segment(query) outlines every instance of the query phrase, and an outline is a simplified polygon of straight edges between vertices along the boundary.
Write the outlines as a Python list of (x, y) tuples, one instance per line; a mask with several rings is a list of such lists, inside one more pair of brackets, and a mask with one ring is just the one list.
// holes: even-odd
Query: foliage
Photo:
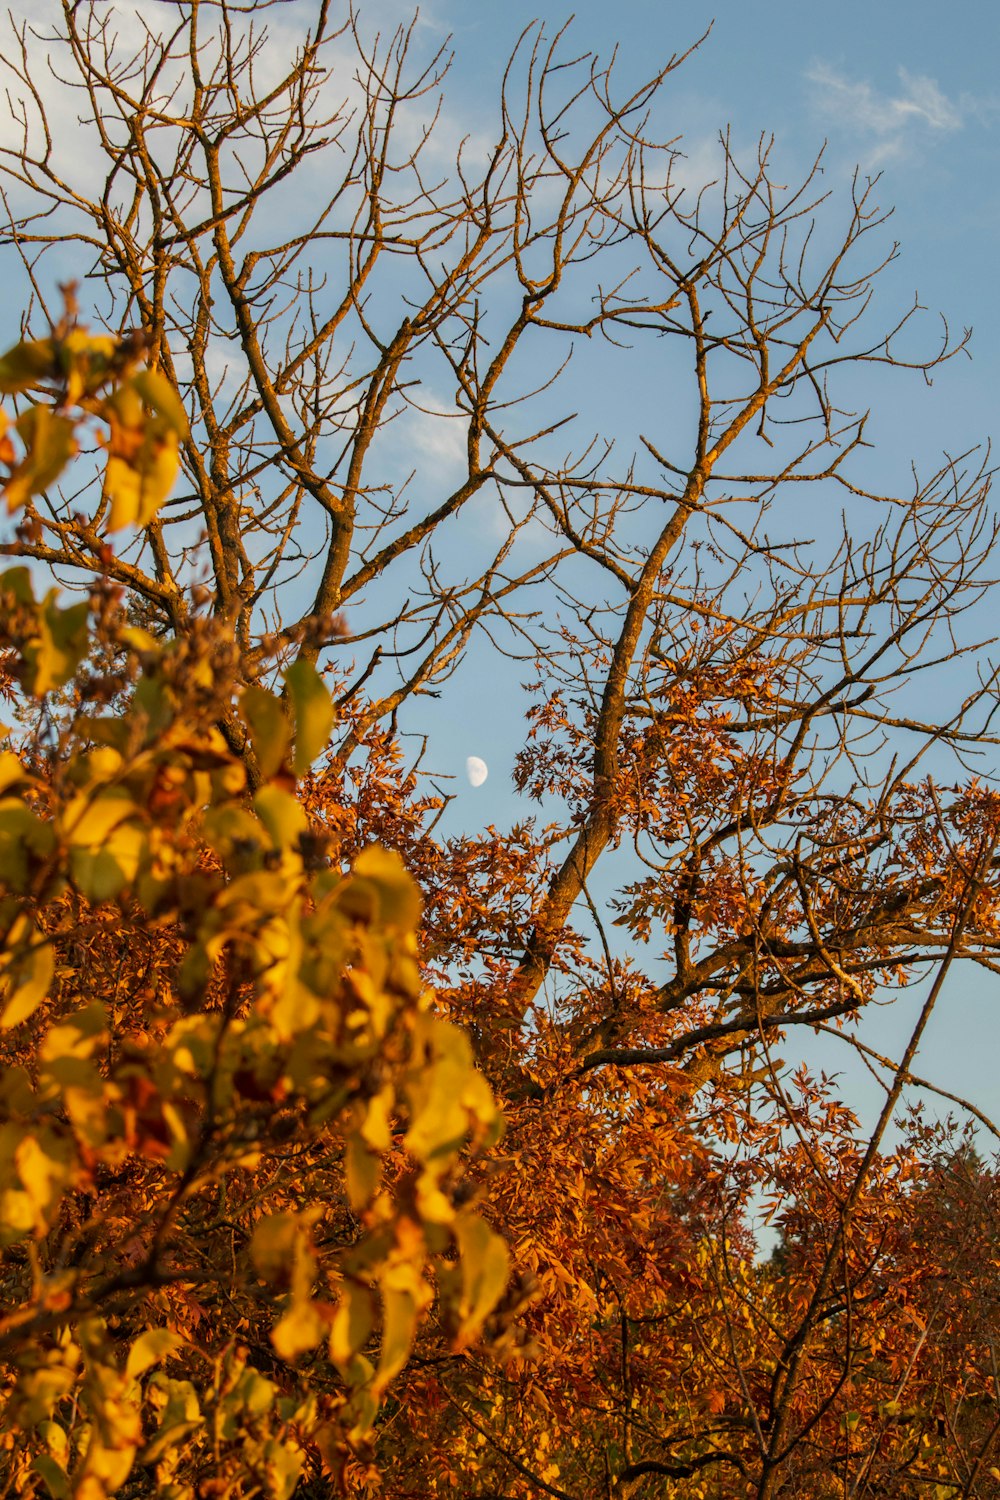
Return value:
[[(5, 412), (0, 419), (0, 453), (11, 468), (3, 489), (10, 513), (57, 483), (70, 459), (78, 452), (77, 434), (82, 418), (91, 417), (108, 430), (97, 438), (107, 455), (101, 490), (103, 500), (92, 523), (96, 530), (117, 531), (127, 525), (149, 526), (174, 485), (179, 469), (179, 444), (188, 434), (187, 416), (175, 389), (159, 370), (138, 366), (145, 345), (141, 336), (124, 341), (108, 335), (91, 336), (74, 322), (75, 300), (70, 293), (65, 316), (46, 339), (19, 342), (0, 359), (0, 395), (9, 396), (27, 392), (46, 392), (50, 399), (30, 402), (12, 423)], [(15, 432), (24, 450), (19, 460), (8, 431)]]
[[(7, 1463), (23, 1494), (44, 1483), (51, 1495), (97, 1500), (144, 1472), (162, 1495), (189, 1495), (210, 1474), (218, 1492), (290, 1496), (307, 1464), (334, 1475), (366, 1448), (380, 1402), (409, 1356), (418, 1326), (432, 1314), (440, 1337), (457, 1349), (477, 1338), (508, 1282), (508, 1256), (461, 1179), (465, 1152), (496, 1140), (501, 1120), (463, 1032), (439, 1015), (417, 967), (418, 890), (396, 853), (370, 845), (343, 874), (296, 787), (328, 743), (334, 712), (322, 677), (305, 661), (285, 672), (283, 695), (245, 686), (236, 708), (253, 743), (262, 782), (250, 796), (245, 769), (215, 726), (239, 688), (239, 659), (229, 627), (209, 621), (184, 641), (161, 642), (127, 621), (115, 586), (94, 587), (89, 601), (63, 606), (53, 589), (39, 602), (23, 566), (0, 576), (3, 644), (11, 680), (36, 702), (36, 737), (0, 754), (0, 988), (4, 1050), (0, 1135), (0, 1209), (5, 1313), (0, 1323)], [(20, 345), (1, 361), (8, 389), (59, 374), (54, 403), (28, 405), (15, 424), (26, 448), (6, 487), (16, 505), (29, 476), (52, 471), (52, 424), (65, 423), (67, 457), (82, 408), (113, 416), (132, 403), (133, 458), (156, 450), (171, 406), (154, 371), (129, 371), (117, 343), (72, 329), (42, 345)], [(128, 503), (113, 440), (107, 478), (112, 526)], [(148, 523), (147, 472), (137, 458), (133, 523)]]
[[(3, 772), (4, 985), (5, 1469), (8, 1494), (359, 1494), (468, 1500), (995, 1499), (1000, 1493), (995, 1169), (960, 1121), (997, 1132), (975, 1104), (939, 1090), (956, 1119), (932, 1120), (918, 1051), (964, 970), (1000, 973), (1000, 800), (985, 767), (997, 746), (991, 609), (998, 528), (984, 453), (927, 459), (931, 385), (968, 339), (922, 345), (919, 307), (886, 316), (878, 278), (895, 255), (871, 181), (828, 193), (819, 162), (796, 178), (766, 142), (746, 155), (723, 133), (711, 179), (695, 189), (664, 109), (677, 55), (636, 86), (540, 27), (525, 33), (466, 145), (443, 91), (448, 59), (416, 24), (390, 36), (327, 4), (253, 8), (62, 6), (48, 30), (16, 24), (4, 55), (23, 135), (0, 159), (9, 217), (0, 246), (33, 289), (22, 342), (0, 366), (13, 405), (2, 452), (19, 521), (1, 541), (11, 736)], [(528, 718), (510, 759), (526, 813), (476, 832), (435, 773), (439, 697), (452, 690), (483, 735)], [(51, 260), (85, 271), (106, 335), (48, 315), (41, 289)], [(890, 388), (910, 401), (919, 463), (879, 453), (878, 403)], [(844, 1054), (871, 1074), (880, 1103), (863, 1128), (835, 1075)], [(84, 91), (87, 170), (50, 76)]]

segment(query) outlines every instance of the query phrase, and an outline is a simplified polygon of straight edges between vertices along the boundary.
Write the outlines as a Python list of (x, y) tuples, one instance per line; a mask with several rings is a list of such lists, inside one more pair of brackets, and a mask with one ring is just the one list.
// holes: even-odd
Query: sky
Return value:
[[(894, 212), (886, 234), (900, 242), (900, 256), (881, 282), (882, 305), (902, 308), (915, 296), (957, 332), (972, 326), (971, 359), (958, 359), (936, 375), (933, 392), (895, 386), (877, 406), (876, 421), (888, 472), (904, 470), (911, 457), (929, 460), (943, 451), (957, 453), (996, 434), (1000, 368), (1000, 283), (997, 276), (1000, 211), (1000, 9), (988, 3), (965, 3), (949, 11), (935, 3), (883, 0), (877, 5), (841, 0), (833, 7), (769, 0), (750, 5), (731, 0), (708, 6), (624, 0), (612, 5), (585, 0), (576, 6), (568, 35), (579, 51), (595, 49), (605, 57), (617, 47), (621, 81), (634, 84), (673, 53), (685, 50), (711, 25), (707, 39), (666, 85), (662, 110), (665, 135), (679, 134), (694, 171), (703, 161), (707, 172), (718, 130), (730, 124), (735, 141), (751, 149), (761, 135), (774, 135), (778, 160), (793, 180), (825, 147), (824, 180), (834, 194), (848, 189), (854, 169), (881, 177), (879, 200)], [(420, 13), (428, 36), (450, 37), (456, 56), (447, 91), (450, 131), (488, 129), (500, 68), (522, 29), (539, 15), (537, 0), (482, 6), (435, 0)], [(520, 727), (491, 722), (489, 686), (471, 674), (467, 692), (482, 695), (482, 709), (496, 747), (455, 741), (452, 770), (457, 774), (467, 754), (492, 754), (490, 790), (478, 793), (492, 808)], [(549, 4), (541, 12), (547, 33), (555, 33), (571, 13)], [(637, 364), (634, 388), (643, 384)]]
[[(731, 125), (734, 140), (751, 148), (761, 135), (774, 135), (779, 160), (794, 177), (823, 149), (825, 178), (832, 191), (847, 189), (853, 173), (881, 174), (880, 201), (894, 210), (889, 229), (901, 253), (883, 281), (880, 297), (902, 306), (915, 295), (957, 331), (972, 327), (971, 359), (957, 359), (937, 374), (932, 392), (896, 387), (875, 412), (887, 467), (904, 471), (911, 457), (956, 452), (999, 435), (1000, 361), (1000, 8), (991, 0), (968, 0), (947, 9), (935, 0), (841, 0), (828, 7), (795, 0), (720, 0), (712, 5), (641, 0), (582, 0), (574, 9), (570, 35), (577, 50), (617, 51), (622, 83), (635, 83), (712, 26), (708, 37), (665, 88), (663, 133), (681, 135), (693, 169), (708, 159), (719, 129)], [(513, 755), (522, 742), (523, 724), (495, 677), (474, 660), (463, 673), (430, 743), (428, 762), (455, 779), (441, 783), (457, 793), (449, 824), (468, 827), (507, 823), (526, 811), (509, 784)], [(1000, 996), (995, 979), (966, 965), (956, 969), (914, 1067), (1000, 1119)], [(448, 91), (449, 107), (471, 132), (481, 126), (500, 68), (522, 29), (540, 15), (538, 0), (510, 0), (489, 7), (435, 0), (421, 12), (429, 34), (451, 35), (457, 58)], [(922, 996), (914, 992), (867, 1021), (872, 1045), (889, 1053), (902, 1047)], [(863, 1070), (849, 1064), (841, 1083), (864, 1119), (871, 1119), (882, 1095)], [(469, 754), (489, 762), (489, 781), (469, 788), (462, 770)], [(540, 10), (547, 33), (554, 33), (570, 13), (548, 3)], [(840, 1066), (821, 1045), (806, 1048), (814, 1065)], [(780, 1050), (787, 1059), (797, 1054), (791, 1043)]]

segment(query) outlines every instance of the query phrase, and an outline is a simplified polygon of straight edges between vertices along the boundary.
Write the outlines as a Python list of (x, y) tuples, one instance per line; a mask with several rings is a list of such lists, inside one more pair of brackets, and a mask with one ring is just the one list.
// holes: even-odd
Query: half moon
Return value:
[(478, 756), (469, 756), (465, 763), (467, 779), (472, 787), (477, 788), (487, 781), (488, 773), (488, 768), (485, 762)]

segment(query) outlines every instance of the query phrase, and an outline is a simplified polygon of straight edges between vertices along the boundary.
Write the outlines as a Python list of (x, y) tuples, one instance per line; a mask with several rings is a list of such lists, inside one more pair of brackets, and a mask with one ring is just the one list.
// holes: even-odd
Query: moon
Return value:
[(485, 762), (478, 756), (468, 756), (465, 763), (467, 779), (473, 788), (479, 788), (488, 778), (488, 768)]

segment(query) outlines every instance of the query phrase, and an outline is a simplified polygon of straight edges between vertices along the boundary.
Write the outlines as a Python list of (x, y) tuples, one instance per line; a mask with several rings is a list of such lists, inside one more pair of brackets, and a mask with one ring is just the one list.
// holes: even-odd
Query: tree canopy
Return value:
[[(0, 763), (0, 1261), (4, 1495), (195, 1496), (694, 1497), (1000, 1495), (994, 1172), (958, 1116), (995, 1128), (966, 1100), (941, 1124), (910, 1105), (917, 1048), (959, 962), (997, 972), (1000, 803), (979, 759), (991, 745), (996, 679), (983, 620), (997, 533), (984, 454), (948, 458), (890, 489), (864, 393), (931, 375), (967, 341), (923, 342), (920, 308), (882, 314), (878, 278), (894, 255), (874, 182), (827, 194), (818, 168), (782, 186), (767, 141), (747, 161), (722, 134), (715, 180), (692, 185), (680, 144), (661, 133), (660, 93), (683, 53), (637, 85), (536, 27), (517, 43), (480, 136), (451, 149), (439, 100), (451, 60), (409, 28), (381, 38), (327, 4), (246, 11), (184, 3), (135, 10), (69, 4), (14, 26), (5, 61), (23, 139), (0, 153), (9, 216), (0, 243), (26, 285), (22, 337), (0, 361), (7, 526), (0, 534), (0, 679), (8, 720)], [(513, 826), (449, 833), (448, 797), (404, 750), (464, 662), (484, 672), (509, 658), (527, 679), (514, 781), (529, 809)], [(884, 1093), (876, 1121), (863, 1130), (836, 1081), (798, 1061), (817, 1033), (869, 1065)], [(891, 1057), (873, 1044), (869, 1016), (920, 985), (919, 1017)], [(769, 1260), (757, 1231), (765, 1215), (780, 1233)]]

